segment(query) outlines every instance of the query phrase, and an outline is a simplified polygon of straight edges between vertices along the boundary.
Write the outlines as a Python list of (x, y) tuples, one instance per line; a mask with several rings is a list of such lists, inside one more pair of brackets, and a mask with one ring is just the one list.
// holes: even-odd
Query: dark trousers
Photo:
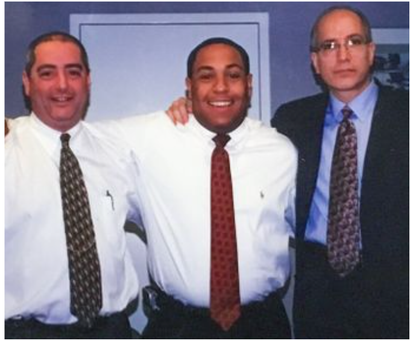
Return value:
[(177, 338), (188, 339), (235, 339), (250, 338), (263, 339), (267, 338), (276, 339), (287, 339), (291, 338), (290, 325), (281, 299), (277, 294), (272, 294), (265, 301), (251, 304), (241, 308), (241, 316), (227, 332), (223, 330), (210, 318), (208, 309), (202, 309), (187, 307), (169, 297), (165, 301), (158, 304), (159, 309), (152, 312), (142, 336), (148, 339), (173, 339)]
[[(305, 339), (361, 339), (400, 338), (408, 334), (408, 318), (403, 324), (399, 315), (403, 315), (398, 304), (395, 309), (387, 309), (380, 297), (387, 294), (379, 290), (374, 280), (370, 279), (361, 263), (353, 272), (344, 278), (338, 277), (330, 267), (328, 263), (325, 247), (318, 244), (304, 242), (296, 245), (297, 251), (297, 261), (294, 297), (293, 317), (295, 337)], [(405, 302), (399, 304), (406, 306)]]
[(25, 320), (14, 320), (10, 319), (5, 321), (5, 338), (8, 339), (128, 339), (132, 337), (132, 330), (129, 323), (128, 316), (124, 313), (118, 313), (110, 316), (98, 318), (94, 326), (90, 329), (85, 329), (77, 324), (67, 325), (55, 325), (45, 324), (33, 319)]

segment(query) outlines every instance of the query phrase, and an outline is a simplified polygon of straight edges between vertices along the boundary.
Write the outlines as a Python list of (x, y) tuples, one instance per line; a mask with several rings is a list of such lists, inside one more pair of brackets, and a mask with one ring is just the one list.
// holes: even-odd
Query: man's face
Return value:
[(239, 53), (236, 49), (228, 45), (222, 44), (213, 44), (207, 46), (200, 50), (193, 65), (192, 77), (186, 79), (186, 84), (188, 92), (188, 96), (192, 101), (193, 112), (198, 121), (207, 129), (217, 133), (227, 133), (237, 128), (245, 118), (250, 101), (251, 96), (252, 76), (245, 74), (243, 62)]
[(363, 44), (350, 44), (353, 46), (347, 46), (348, 39), (351, 42), (365, 41), (365, 33), (359, 17), (355, 14), (349, 11), (343, 10), (337, 10), (330, 13), (323, 18), (318, 25), (317, 38), (319, 46), (327, 42), (335, 42), (340, 47), (332, 51), (320, 50), (311, 54), (312, 63), (316, 71), (327, 85), (332, 93), (338, 98), (344, 102), (348, 102), (361, 93), (370, 82), (370, 69), (373, 63), (374, 58), (375, 46), (373, 43)]
[(90, 77), (81, 59), (80, 50), (73, 42), (50, 41), (42, 43), (35, 48), (35, 61), (29, 76), (25, 71), (23, 74), (23, 82), (25, 94), (30, 98), (32, 109), (41, 121), (52, 128), (64, 132), (71, 128), (80, 121), (85, 113), (89, 99), (90, 89)]

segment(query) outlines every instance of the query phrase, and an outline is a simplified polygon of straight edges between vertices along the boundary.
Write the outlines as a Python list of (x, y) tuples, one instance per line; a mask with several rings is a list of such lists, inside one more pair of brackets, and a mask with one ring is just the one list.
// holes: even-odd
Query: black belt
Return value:
[(90, 328), (85, 327), (79, 323), (65, 324), (47, 324), (39, 321), (33, 318), (27, 318), (29, 319), (21, 318), (16, 318), (6, 319), (5, 324), (6, 330), (12, 331), (15, 330), (30, 330), (49, 331), (53, 333), (69, 334), (72, 333), (80, 333), (87, 332), (91, 330), (99, 328), (105, 325), (109, 320), (116, 319), (120, 320), (128, 316), (123, 312), (119, 312), (111, 315), (105, 316), (101, 316), (97, 317), (92, 327)]
[(296, 244), (296, 248), (300, 251), (298, 252), (306, 252), (310, 254), (327, 258), (327, 246), (316, 242), (306, 241), (300, 241)]
[[(170, 309), (176, 313), (198, 316), (210, 316), (210, 312), (209, 308), (196, 307), (187, 305), (167, 294), (154, 285), (145, 287), (143, 291), (143, 297), (144, 307), (148, 314), (164, 309)], [(265, 306), (272, 304), (274, 302), (281, 302), (280, 296), (277, 292), (273, 292), (266, 297), (263, 301), (257, 301), (241, 306), (241, 314), (245, 315), (249, 312), (250, 313), (260, 309)]]

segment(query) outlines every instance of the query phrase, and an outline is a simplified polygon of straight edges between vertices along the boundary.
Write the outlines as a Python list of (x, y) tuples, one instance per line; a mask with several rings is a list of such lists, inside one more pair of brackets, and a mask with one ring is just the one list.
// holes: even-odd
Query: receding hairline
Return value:
[(45, 43), (53, 42), (70, 43), (77, 47), (80, 54), (80, 59), (85, 68), (86, 72), (90, 74), (90, 69), (87, 51), (79, 39), (67, 33), (59, 31), (54, 31), (39, 36), (30, 43), (27, 50), (26, 55), (25, 72), (30, 75), (31, 70), (36, 60), (36, 56), (37, 48)]
[(329, 16), (334, 14), (338, 12), (345, 12), (351, 14), (356, 17), (359, 21), (361, 26), (367, 42), (372, 42), (371, 26), (369, 21), (367, 17), (363, 12), (356, 8), (346, 5), (335, 5), (337, 6), (332, 6), (324, 10), (320, 14), (316, 19), (311, 29), (310, 38), (310, 52), (314, 51), (318, 42), (318, 31), (319, 27), (323, 21), (325, 19)]

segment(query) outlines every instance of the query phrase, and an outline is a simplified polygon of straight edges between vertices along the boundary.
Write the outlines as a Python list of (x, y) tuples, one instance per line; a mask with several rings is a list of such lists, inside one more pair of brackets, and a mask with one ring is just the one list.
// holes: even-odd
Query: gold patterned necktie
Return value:
[(340, 277), (344, 277), (350, 273), (360, 262), (360, 233), (358, 183), (357, 148), (357, 136), (355, 126), (349, 119), (352, 113), (351, 108), (345, 107), (342, 109), (343, 119), (339, 126), (335, 146), (332, 163), (331, 173), (327, 239), (328, 251), (328, 259), (331, 266), (338, 274)]
[(212, 154), (211, 175), (211, 223), (212, 227), (211, 238), (211, 293), (210, 308), (211, 318), (217, 322), (225, 331), (229, 329), (240, 316), (240, 298), (238, 266), (234, 209), (231, 174), (230, 170), (229, 155), (224, 147), (230, 138), (228, 135), (217, 135), (214, 139), (216, 146)]
[(60, 181), (62, 202), (69, 264), (70, 292), (71, 301), (70, 308), (72, 314), (78, 318), (80, 324), (88, 328), (92, 327), (95, 320), (102, 306), (102, 295), (100, 265), (98, 257), (97, 248), (87, 191), (79, 163), (69, 146), (70, 134), (62, 134), (60, 138), (62, 143), (60, 162)]

